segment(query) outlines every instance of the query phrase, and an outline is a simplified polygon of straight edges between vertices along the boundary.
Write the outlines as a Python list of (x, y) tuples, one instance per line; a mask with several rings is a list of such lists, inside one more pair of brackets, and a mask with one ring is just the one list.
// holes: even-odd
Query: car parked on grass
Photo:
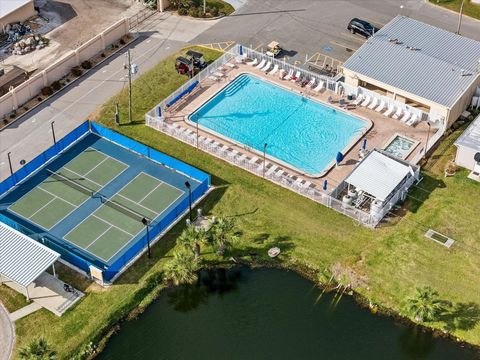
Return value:
[(366, 38), (368, 38), (374, 35), (379, 29), (367, 21), (356, 18), (353, 18), (349, 23), (347, 27), (348, 30), (353, 34), (359, 34), (365, 37)]

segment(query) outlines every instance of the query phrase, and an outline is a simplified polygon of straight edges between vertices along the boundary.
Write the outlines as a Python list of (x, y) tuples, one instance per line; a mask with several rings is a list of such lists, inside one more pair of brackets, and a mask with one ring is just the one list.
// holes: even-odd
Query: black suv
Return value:
[(368, 22), (357, 18), (353, 18), (349, 23), (347, 27), (347, 28), (352, 34), (356, 34), (357, 33), (365, 37), (366, 38), (368, 38), (374, 35), (379, 29), (374, 26)]

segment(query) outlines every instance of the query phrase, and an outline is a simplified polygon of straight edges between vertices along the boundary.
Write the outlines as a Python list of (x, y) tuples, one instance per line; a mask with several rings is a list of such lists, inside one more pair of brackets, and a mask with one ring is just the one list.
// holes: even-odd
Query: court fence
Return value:
[[(209, 175), (183, 162), (91, 121), (86, 121), (6, 179), (0, 183), (0, 197), (5, 196), (27, 180), (87, 135), (92, 133), (173, 170), (200, 184), (192, 189), (191, 199), (193, 204), (202, 199), (210, 189), (211, 181)], [(1, 221), (60, 253), (62, 259), (71, 265), (89, 275), (91, 265), (103, 272), (103, 284), (111, 283), (139, 256), (146, 250), (148, 239), (152, 244), (159, 240), (159, 235), (166, 231), (178, 221), (180, 216), (189, 211), (190, 199), (186, 197), (159, 220), (149, 223), (149, 239), (146, 233), (129, 246), (126, 251), (120, 253), (107, 264), (82, 250), (51, 234), (37, 229), (29, 224), (23, 224), (13, 216), (0, 214)]]

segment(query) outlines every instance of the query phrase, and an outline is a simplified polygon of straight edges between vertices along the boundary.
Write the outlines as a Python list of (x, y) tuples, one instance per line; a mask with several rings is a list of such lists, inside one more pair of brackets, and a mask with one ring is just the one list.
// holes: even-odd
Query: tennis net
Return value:
[(60, 181), (76, 190), (92, 197), (95, 195), (96, 191), (81, 184), (72, 179), (71, 179), (64, 175), (60, 173), (47, 169), (47, 173), (53, 178), (56, 180)]

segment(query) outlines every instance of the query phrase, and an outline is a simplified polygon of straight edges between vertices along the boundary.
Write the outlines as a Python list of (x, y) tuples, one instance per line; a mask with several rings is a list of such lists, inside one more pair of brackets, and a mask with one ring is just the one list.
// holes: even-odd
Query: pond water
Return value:
[(202, 272), (199, 284), (166, 290), (138, 319), (124, 323), (118, 334), (114, 335), (99, 359), (330, 359), (477, 359), (480, 353), (463, 348), (449, 340), (437, 338), (416, 328), (398, 324), (391, 318), (372, 315), (367, 309), (360, 308), (350, 296), (339, 297), (329, 293), (324, 294), (310, 282), (293, 272), (271, 269), (253, 270), (241, 268), (230, 270), (216, 270)]

